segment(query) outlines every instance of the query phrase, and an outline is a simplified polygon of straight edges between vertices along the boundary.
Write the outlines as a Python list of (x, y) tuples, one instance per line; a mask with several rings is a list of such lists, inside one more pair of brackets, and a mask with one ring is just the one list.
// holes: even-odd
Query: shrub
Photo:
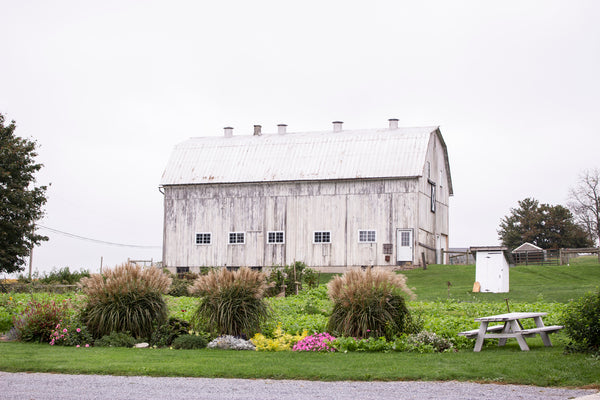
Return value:
[(431, 332), (422, 331), (416, 334), (405, 335), (395, 341), (394, 346), (394, 350), (399, 351), (403, 351), (424, 353), (443, 352), (452, 349), (453, 345), (450, 341)]
[(302, 351), (325, 352), (332, 352), (336, 351), (335, 347), (331, 344), (337, 339), (328, 333), (315, 333), (317, 334), (310, 335), (299, 341), (293, 346), (293, 351)]
[(189, 322), (171, 317), (167, 323), (161, 325), (156, 329), (152, 333), (149, 344), (152, 346), (161, 347), (169, 347), (177, 337), (188, 333), (190, 326)]
[(563, 314), (562, 321), (565, 327), (565, 331), (571, 340), (567, 348), (570, 351), (600, 353), (600, 288), (594, 292), (587, 292), (584, 296), (569, 303)]
[(337, 351), (344, 352), (384, 352), (388, 352), (393, 349), (393, 342), (388, 342), (384, 337), (374, 338), (376, 337), (371, 337), (364, 339), (360, 339), (349, 337), (341, 337), (332, 342), (332, 344), (336, 349)]
[(132, 264), (124, 264), (111, 270), (107, 270), (104, 275), (94, 274), (89, 278), (82, 279), (81, 284), (83, 291), (88, 297), (87, 303), (82, 312), (82, 319), (95, 338), (101, 337), (114, 331), (119, 332), (129, 332), (137, 338), (149, 338), (154, 326), (162, 324), (167, 318), (168, 310), (166, 303), (162, 296), (169, 288), (172, 280), (157, 268), (143, 268)]
[(101, 347), (133, 347), (136, 343), (136, 339), (127, 332), (118, 332), (114, 331), (109, 334), (103, 336), (94, 342), (94, 346)]
[(318, 286), (318, 275), (316, 271), (307, 267), (305, 263), (298, 261), (290, 265), (282, 266), (273, 266), (267, 280), (272, 283), (272, 287), (268, 291), (268, 296), (275, 296), (283, 292), (285, 287), (285, 296), (296, 295), (296, 285), (298, 285), (298, 291), (303, 290), (305, 284), (309, 288), (314, 288)]
[(52, 301), (44, 301), (40, 302), (33, 300), (27, 304), (23, 313), (16, 316), (12, 322), (16, 331), (17, 339), (26, 342), (49, 342), (51, 334), (56, 325), (60, 323), (62, 319), (67, 317), (70, 307), (70, 303), (66, 301), (59, 303)]
[(273, 334), (274, 338), (268, 338), (258, 332), (251, 340), (256, 347), (256, 351), (278, 351), (291, 350), (294, 345), (299, 341), (303, 339), (308, 335), (308, 331), (303, 331), (301, 334), (293, 335), (284, 332), (279, 323)]
[(205, 335), (197, 334), (185, 334), (180, 336), (179, 336), (173, 340), (172, 347), (174, 349), (201, 349), (206, 347), (208, 343), (208, 339)]
[(59, 269), (54, 269), (49, 273), (45, 273), (43, 276), (39, 278), (39, 282), (45, 284), (76, 284), (83, 278), (91, 276), (88, 270), (70, 271), (69, 267), (64, 267)]
[(76, 315), (72, 315), (67, 317), (57, 324), (50, 335), (49, 342), (50, 345), (55, 345), (74, 346), (78, 347), (83, 346), (88, 347), (93, 341), (92, 335), (88, 332), (87, 327), (80, 322)]
[(167, 268), (163, 269), (164, 273), (168, 275), (172, 279), (172, 283), (169, 290), (167, 294), (176, 297), (187, 296), (189, 292), (189, 288), (192, 286), (193, 282), (198, 276), (198, 274), (192, 273), (176, 274), (172, 274)]
[(359, 270), (352, 270), (333, 278), (328, 285), (328, 293), (333, 303), (333, 309), (328, 324), (328, 331), (344, 336), (361, 337), (385, 337), (389, 339), (396, 335), (414, 330), (414, 326), (403, 296), (401, 292), (411, 293), (405, 284), (406, 278), (402, 275), (396, 274), (390, 271), (376, 268), (370, 268), (365, 271)]
[(264, 297), (265, 293), (269, 286), (266, 281), (266, 275), (258, 271), (254, 271), (244, 267), (232, 272), (225, 269), (210, 271), (207, 275), (198, 277), (189, 292), (199, 295), (201, 299), (195, 315), (196, 321), (206, 325), (208, 331), (237, 336), (246, 335), (250, 337), (260, 330), (260, 324), (269, 316), (269, 309)]

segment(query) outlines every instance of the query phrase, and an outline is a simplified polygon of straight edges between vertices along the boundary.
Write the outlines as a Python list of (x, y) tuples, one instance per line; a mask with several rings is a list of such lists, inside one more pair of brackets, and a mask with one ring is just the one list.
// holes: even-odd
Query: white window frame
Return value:
[[(268, 231), (267, 234), (267, 243), (270, 244), (284, 244), (285, 242), (285, 235), (284, 231)], [(281, 241), (278, 241), (278, 235), (282, 236), (281, 237)], [(274, 239), (275, 240), (271, 241), (271, 235), (273, 235)]]
[[(313, 234), (313, 244), (326, 244), (331, 243), (331, 231), (314, 231)], [(326, 241), (323, 240), (323, 236), (324, 234), (328, 234), (327, 235), (328, 240)], [(317, 234), (321, 234), (320, 235), (321, 240), (319, 241), (315, 240), (317, 239)]]
[[(204, 246), (213, 244), (212, 243), (212, 233), (210, 232), (196, 232), (194, 236), (194, 243), (199, 246), (205, 245)], [(202, 242), (198, 242), (198, 236), (200, 235), (208, 235), (208, 242), (206, 242), (203, 240)]]
[[(366, 230), (359, 230), (358, 233), (358, 242), (361, 243), (376, 243), (377, 239), (376, 230), (372, 229), (368, 229)], [(365, 237), (361, 237), (361, 234), (365, 235), (363, 236)]]
[[(245, 232), (229, 232), (228, 237), (228, 244), (231, 245), (244, 245), (245, 243)], [(235, 235), (235, 239), (233, 242), (232, 239), (232, 235)], [(241, 241), (239, 241), (240, 236), (238, 235), (241, 235)]]

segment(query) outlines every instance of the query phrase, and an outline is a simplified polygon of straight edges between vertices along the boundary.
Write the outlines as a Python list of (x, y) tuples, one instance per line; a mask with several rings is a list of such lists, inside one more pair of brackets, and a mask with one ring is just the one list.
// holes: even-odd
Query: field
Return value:
[[(510, 311), (544, 311), (550, 314), (543, 320), (548, 324), (558, 324), (568, 301), (596, 288), (600, 282), (600, 266), (595, 258), (583, 258), (563, 267), (515, 267), (510, 270), (511, 292), (506, 294), (471, 293), (475, 273), (474, 266), (429, 266), (427, 270), (404, 271), (409, 285), (417, 295), (417, 300), (408, 302), (414, 316), (422, 320), (425, 329), (452, 339), (459, 350), (454, 352), (427, 354), (395, 352), (385, 353), (356, 353), (238, 352), (211, 350), (192, 350), (58, 347), (40, 344), (0, 343), (0, 370), (98, 374), (296, 379), (343, 380), (462, 380), (555, 386), (600, 387), (600, 360), (596, 357), (579, 354), (564, 355), (564, 348), (569, 339), (562, 332), (552, 336), (553, 348), (544, 347), (539, 338), (528, 339), (531, 351), (522, 353), (514, 340), (501, 348), (490, 341), (479, 354), (472, 352), (473, 340), (455, 336), (458, 331), (477, 328), (474, 317), (506, 312), (505, 298), (509, 298)], [(284, 299), (279, 298), (269, 300), (274, 312), (272, 320), (262, 328), (267, 334), (279, 324), (289, 333), (301, 329), (323, 331), (331, 305), (323, 287), (310, 292)], [(70, 298), (76, 303), (82, 300), (74, 295), (25, 294), (21, 295), (0, 294), (0, 324), (4, 315), (18, 312), (31, 295), (37, 298), (48, 296), (61, 301)], [(188, 320), (196, 300), (188, 297), (167, 297), (171, 315)]]

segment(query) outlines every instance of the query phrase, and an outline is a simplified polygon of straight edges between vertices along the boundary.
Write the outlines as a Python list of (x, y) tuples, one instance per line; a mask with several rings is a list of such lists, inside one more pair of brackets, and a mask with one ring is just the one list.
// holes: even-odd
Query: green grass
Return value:
[[(573, 259), (570, 266), (518, 266), (511, 268), (509, 272), (510, 286), (510, 293), (472, 293), (475, 276), (475, 266), (437, 265), (429, 265), (426, 270), (420, 269), (401, 271), (408, 279), (407, 284), (417, 294), (417, 301), (432, 301), (450, 299), (465, 301), (502, 302), (505, 298), (509, 298), (511, 302), (535, 302), (541, 300), (549, 302), (556, 302), (565, 303), (572, 299), (580, 297), (586, 292), (591, 291), (600, 285), (600, 265), (595, 257), (581, 257), (582, 260)], [(451, 283), (449, 298), (447, 281)]]
[(51, 372), (77, 374), (96, 374), (241, 378), (299, 379), (332, 381), (337, 380), (369, 381), (374, 380), (451, 380), (524, 384), (543, 386), (600, 387), (600, 361), (583, 355), (562, 355), (562, 347), (544, 348), (540, 340), (528, 340), (532, 351), (522, 353), (516, 344), (509, 344), (503, 348), (487, 347), (480, 353), (468, 352), (433, 354), (395, 353), (336, 353), (258, 352), (236, 351), (103, 348), (52, 347), (47, 345), (12, 343), (0, 343), (0, 370), (12, 372)]

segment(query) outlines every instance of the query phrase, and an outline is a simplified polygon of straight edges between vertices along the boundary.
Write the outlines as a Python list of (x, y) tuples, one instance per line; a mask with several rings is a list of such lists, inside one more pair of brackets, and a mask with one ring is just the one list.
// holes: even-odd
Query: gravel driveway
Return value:
[[(308, 381), (189, 378), (135, 377), (87, 375), (70, 375), (35, 373), (10, 373), (0, 372), (0, 399), (65, 400), (111, 399), (118, 400), (159, 399), (180, 400), (203, 399), (245, 400), (254, 399), (268, 400), (325, 399), (375, 399), (379, 400), (396, 399), (449, 399), (453, 400), (484, 399), (506, 400), (523, 399), (570, 399), (595, 394), (596, 390), (531, 387), (533, 386), (486, 384), (459, 382), (330, 382)], [(593, 395), (593, 399), (600, 399), (600, 395)]]

